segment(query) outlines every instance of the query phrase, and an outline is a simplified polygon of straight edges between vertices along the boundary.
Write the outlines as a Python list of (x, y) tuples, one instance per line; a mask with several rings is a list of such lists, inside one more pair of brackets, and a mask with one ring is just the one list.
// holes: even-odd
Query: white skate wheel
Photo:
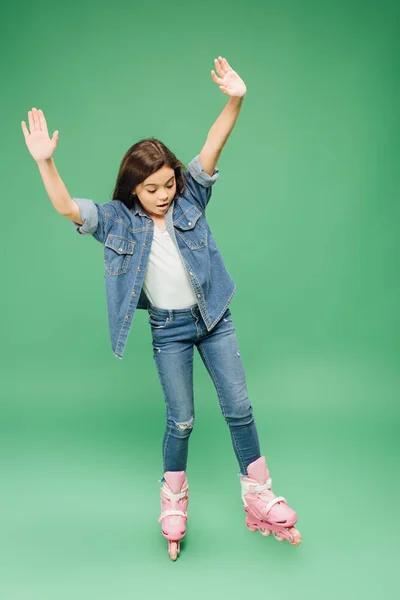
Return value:
[(169, 547), (168, 552), (169, 550), (170, 559), (174, 561), (177, 559), (178, 553), (178, 543), (175, 541), (170, 541), (169, 543)]
[(271, 532), (270, 530), (264, 528), (260, 528), (260, 533), (264, 536), (269, 536)]
[(289, 532), (291, 536), (291, 540), (289, 540), (291, 544), (296, 546), (300, 544), (302, 540), (302, 538), (300, 532), (295, 528), (293, 527), (289, 529)]

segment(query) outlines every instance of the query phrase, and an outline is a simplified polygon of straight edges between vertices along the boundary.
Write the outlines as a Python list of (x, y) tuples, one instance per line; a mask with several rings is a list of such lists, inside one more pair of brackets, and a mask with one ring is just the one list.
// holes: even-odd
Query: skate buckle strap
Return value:
[(175, 494), (171, 492), (168, 488), (164, 487), (161, 488), (161, 490), (162, 494), (169, 498), (179, 499), (183, 498), (187, 495), (186, 493), (188, 489), (188, 485), (179, 493)]
[(273, 506), (279, 502), (283, 502), (287, 504), (288, 504), (286, 499), (284, 497), (280, 496), (278, 496), (266, 504), (265, 509), (267, 516)]
[(250, 487), (252, 490), (253, 488), (255, 493), (260, 493), (268, 489), (271, 490), (272, 486), (272, 480), (270, 476), (264, 484), (253, 485), (251, 482)]
[[(254, 485), (249, 486), (254, 490), (252, 493), (260, 494), (260, 498), (262, 498), (262, 492), (268, 490), (272, 491), (272, 481), (270, 476), (264, 484)], [(277, 496), (268, 502), (264, 508), (266, 514), (268, 515), (273, 506), (278, 503), (281, 502), (288, 504), (286, 499), (282, 496)]]
[(179, 510), (167, 510), (162, 512), (158, 520), (158, 522), (161, 522), (161, 520), (168, 516), (181, 516), (187, 518), (187, 513), (184, 512)]

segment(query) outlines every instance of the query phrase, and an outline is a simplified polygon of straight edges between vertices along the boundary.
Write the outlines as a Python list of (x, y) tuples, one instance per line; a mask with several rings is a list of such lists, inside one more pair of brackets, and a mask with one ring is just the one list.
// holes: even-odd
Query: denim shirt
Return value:
[[(104, 245), (105, 282), (109, 327), (112, 349), (115, 356), (122, 359), (127, 339), (136, 309), (147, 309), (150, 303), (142, 290), (154, 232), (154, 221), (144, 210), (137, 199), (133, 208), (129, 209), (119, 200), (112, 200), (101, 205), (89, 199), (73, 197), (74, 201), (78, 204), (83, 225), (71, 221), (78, 234), (90, 234)], [(182, 172), (186, 180), (186, 188), (182, 195), (176, 195), (165, 216), (166, 227), (180, 254), (186, 272), (196, 297), (200, 312), (208, 331), (216, 325), (226, 310), (236, 290), (236, 285), (226, 268), (205, 216), (205, 210), (211, 196), (211, 187), (219, 177), (219, 169), (215, 168), (212, 176), (204, 172), (197, 154)]]

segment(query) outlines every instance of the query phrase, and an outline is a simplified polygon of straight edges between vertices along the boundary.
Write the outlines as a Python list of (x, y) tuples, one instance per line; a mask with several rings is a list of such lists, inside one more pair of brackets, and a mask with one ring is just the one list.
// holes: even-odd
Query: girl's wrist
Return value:
[(53, 158), (51, 157), (47, 159), (40, 159), (36, 161), (38, 167), (43, 166), (50, 166), (53, 162)]
[(246, 94), (242, 95), (244, 96), (230, 96), (229, 101), (232, 103), (236, 104), (240, 104), (242, 103), (244, 99)]

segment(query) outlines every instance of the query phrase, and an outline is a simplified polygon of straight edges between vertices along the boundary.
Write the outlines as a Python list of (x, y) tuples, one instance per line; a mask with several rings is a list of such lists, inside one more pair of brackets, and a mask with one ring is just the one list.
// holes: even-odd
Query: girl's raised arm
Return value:
[(33, 108), (28, 114), (30, 133), (27, 127), (25, 121), (21, 122), (22, 129), (28, 149), (38, 166), (45, 188), (54, 207), (58, 213), (80, 224), (83, 224), (80, 214), (79, 207), (71, 197), (57, 170), (52, 156), (56, 148), (58, 140), (58, 130), (56, 130), (50, 140), (46, 122), (43, 112), (39, 109)]
[(222, 150), (236, 122), (244, 100), (247, 91), (247, 87), (236, 71), (234, 71), (225, 58), (219, 57), (214, 61), (218, 76), (212, 69), (211, 74), (213, 80), (224, 94), (229, 96), (229, 101), (209, 131), (206, 141), (199, 155), (199, 159), (205, 173), (212, 176)]

